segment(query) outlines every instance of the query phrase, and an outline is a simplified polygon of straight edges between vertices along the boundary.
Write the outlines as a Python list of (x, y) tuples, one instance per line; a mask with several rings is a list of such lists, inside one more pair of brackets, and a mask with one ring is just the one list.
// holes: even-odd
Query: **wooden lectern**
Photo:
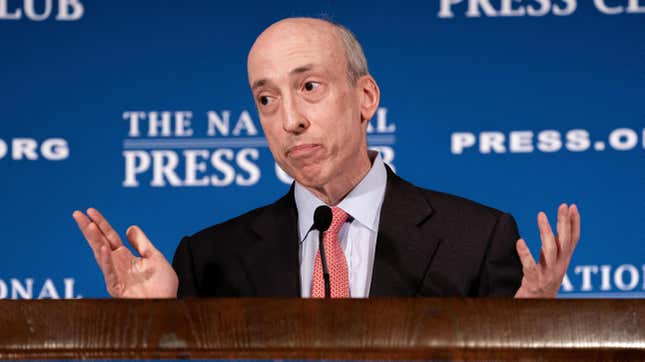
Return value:
[(502, 299), (405, 299), (393, 298), (321, 300), (301, 299), (250, 299), (122, 300), (72, 300), (0, 301), (0, 359), (184, 359), (188, 358), (211, 359), (359, 359), (386, 360), (405, 359), (475, 359), (518, 360), (522, 359), (645, 360), (645, 300), (524, 300)]

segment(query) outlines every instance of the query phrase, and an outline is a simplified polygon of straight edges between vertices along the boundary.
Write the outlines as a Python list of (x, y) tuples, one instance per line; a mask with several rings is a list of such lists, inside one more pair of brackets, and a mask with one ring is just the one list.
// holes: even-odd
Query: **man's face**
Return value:
[(316, 188), (321, 188), (336, 177), (346, 177), (367, 155), (365, 136), (367, 121), (362, 119), (360, 107), (361, 91), (348, 80), (345, 53), (335, 28), (321, 21), (300, 21), (292, 19), (275, 24), (258, 37), (248, 56), (248, 77), (262, 126), (273, 156), (281, 168), (304, 186)]

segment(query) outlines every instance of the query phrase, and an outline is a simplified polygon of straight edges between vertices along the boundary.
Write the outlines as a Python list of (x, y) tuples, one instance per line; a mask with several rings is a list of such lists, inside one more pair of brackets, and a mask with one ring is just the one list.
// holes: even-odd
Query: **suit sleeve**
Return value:
[(174, 255), (172, 265), (178, 276), (179, 284), (177, 294), (177, 298), (198, 297), (198, 289), (194, 271), (194, 262), (188, 237), (183, 237)]
[(518, 227), (513, 217), (510, 214), (504, 213), (499, 217), (489, 240), (487, 251), (479, 275), (478, 296), (506, 297), (513, 297), (515, 293), (520, 286), (523, 274), (520, 260), (517, 254), (515, 245), (519, 237)]

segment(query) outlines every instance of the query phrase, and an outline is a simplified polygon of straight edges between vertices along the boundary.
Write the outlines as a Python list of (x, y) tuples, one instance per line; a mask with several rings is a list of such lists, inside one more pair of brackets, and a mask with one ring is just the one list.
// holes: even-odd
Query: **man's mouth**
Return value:
[(318, 144), (300, 144), (302, 145), (291, 146), (287, 151), (287, 157), (294, 158), (303, 158), (311, 156), (322, 147)]

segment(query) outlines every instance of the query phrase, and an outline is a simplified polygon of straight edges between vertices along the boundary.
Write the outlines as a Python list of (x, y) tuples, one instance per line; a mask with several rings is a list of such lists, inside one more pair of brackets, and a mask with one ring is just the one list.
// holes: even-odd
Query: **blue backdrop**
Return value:
[(415, 2), (365, 1), (241, 1), (230, 3), (201, 0), (180, 1), (0, 0), (0, 245), (0, 298), (106, 297), (102, 276), (71, 216), (72, 210), (98, 207), (121, 233), (131, 224), (139, 224), (163, 253), (170, 259), (180, 238), (276, 199), (288, 189), (288, 180), (279, 177), (261, 130), (246, 79), (246, 55), (256, 36), (271, 23), (287, 16), (323, 16), (348, 26), (363, 44), (369, 66), (382, 91), (381, 108), (373, 120), (368, 140), (402, 176), (421, 186), (457, 194), (512, 213), (537, 257), (540, 243), (535, 219), (537, 212), (544, 209), (553, 221), (559, 202), (576, 202), (582, 214), (582, 237), (560, 292), (561, 297), (645, 297), (644, 237), (645, 209), (645, 0), (574, 1), (436, 0)]

